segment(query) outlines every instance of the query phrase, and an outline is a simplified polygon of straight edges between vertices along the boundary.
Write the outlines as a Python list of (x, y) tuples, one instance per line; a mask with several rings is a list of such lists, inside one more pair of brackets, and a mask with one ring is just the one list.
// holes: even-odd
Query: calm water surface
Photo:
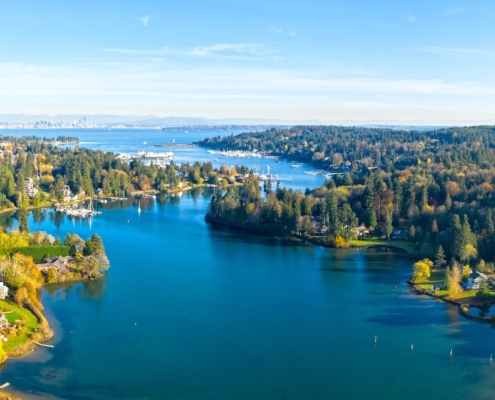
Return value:
[[(355, 251), (333, 251), (283, 240), (252, 237), (209, 228), (202, 220), (212, 192), (195, 191), (187, 195), (142, 204), (143, 210), (139, 216), (134, 201), (121, 205), (109, 204), (92, 224), (57, 218), (47, 210), (44, 215), (31, 216), (29, 227), (62, 237), (68, 232), (76, 232), (84, 238), (97, 231), (103, 238), (112, 267), (107, 277), (98, 281), (48, 288), (42, 292), (42, 300), (56, 332), (53, 349), (37, 349), (34, 355), (22, 360), (9, 360), (1, 375), (1, 380), (10, 382), (13, 389), (28, 393), (35, 398), (96, 399), (408, 399), (441, 397), (490, 399), (495, 389), (495, 371), (489, 363), (489, 354), (495, 352), (495, 333), (490, 326), (467, 321), (451, 306), (409, 293), (404, 282), (410, 274), (411, 261), (392, 254)], [(455, 357), (448, 357), (451, 347)]]
[[(87, 221), (73, 221), (49, 210), (32, 214), (30, 220), (31, 231), (42, 230), (61, 237), (74, 232), (85, 238), (96, 232), (103, 238), (112, 266), (107, 277), (96, 281), (64, 286), (52, 286), (42, 291), (42, 301), (55, 332), (54, 349), (39, 348), (29, 357), (19, 360), (9, 360), (0, 374), (0, 383), (10, 382), (13, 391), (27, 393), (30, 398), (101, 399), (370, 399), (466, 398), (492, 399), (495, 391), (495, 369), (489, 362), (490, 353), (495, 353), (495, 332), (490, 325), (479, 324), (462, 318), (454, 307), (409, 293), (404, 283), (411, 273), (411, 260), (394, 254), (324, 249), (283, 240), (255, 237), (213, 229), (205, 224), (204, 217), (211, 195), (210, 191), (197, 190), (180, 197), (162, 197), (156, 201), (141, 201), (142, 213), (138, 215), (136, 201), (107, 204), (90, 227)], [(101, 139), (95, 148), (117, 143), (100, 132)], [(138, 148), (142, 138), (127, 137), (125, 146)], [(2, 214), (1, 224), (15, 226), (14, 218)], [(43, 131), (57, 135), (77, 132)]]
[(10, 135), (14, 136), (31, 135), (44, 137), (75, 136), (81, 140), (78, 146), (117, 153), (124, 153), (134, 155), (140, 151), (163, 152), (173, 151), (175, 162), (179, 164), (185, 162), (194, 163), (194, 161), (208, 161), (217, 167), (224, 165), (231, 167), (237, 165), (245, 165), (261, 173), (266, 173), (270, 172), (274, 175), (278, 175), (281, 185), (297, 189), (315, 188), (321, 186), (325, 179), (322, 175), (315, 176), (304, 174), (304, 171), (316, 171), (312, 165), (305, 164), (299, 169), (292, 168), (292, 163), (285, 161), (278, 162), (270, 159), (262, 158), (228, 157), (217, 154), (207, 153), (208, 148), (196, 147), (155, 147), (155, 144), (189, 144), (199, 141), (204, 138), (229, 135), (233, 133), (241, 133), (222, 130), (179, 130), (175, 131), (151, 129), (68, 129), (46, 130), (6, 130), (0, 133), (6, 136)]

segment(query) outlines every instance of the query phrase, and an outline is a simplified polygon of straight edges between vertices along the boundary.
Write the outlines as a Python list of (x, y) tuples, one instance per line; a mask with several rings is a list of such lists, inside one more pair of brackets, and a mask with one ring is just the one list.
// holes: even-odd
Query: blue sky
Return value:
[(56, 1), (44, 2), (19, 0), (1, 3), (0, 11), (0, 113), (60, 114), (98, 114), (105, 113), (145, 115), (298, 119), (316, 119), (326, 122), (345, 122), (462, 123), (495, 122), (495, 3), (491, 1), (462, 2), (454, 1), (316, 1), (234, 0), (186, 1), (90, 1), (78, 2)]

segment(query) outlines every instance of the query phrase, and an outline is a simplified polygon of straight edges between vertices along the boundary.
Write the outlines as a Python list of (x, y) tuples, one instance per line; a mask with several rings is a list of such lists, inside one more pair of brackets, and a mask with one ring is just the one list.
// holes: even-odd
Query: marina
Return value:
[(66, 214), (72, 217), (82, 218), (83, 219), (92, 217), (101, 214), (101, 211), (94, 210), (93, 203), (92, 199), (90, 197), (89, 203), (87, 208), (81, 205), (81, 203), (77, 203), (69, 205), (56, 205), (54, 209), (58, 212)]

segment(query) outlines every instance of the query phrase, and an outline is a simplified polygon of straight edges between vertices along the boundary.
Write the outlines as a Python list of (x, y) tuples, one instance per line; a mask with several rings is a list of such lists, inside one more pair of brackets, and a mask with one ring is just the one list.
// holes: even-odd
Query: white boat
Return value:
[(138, 202), (138, 213), (140, 214), (141, 213), (140, 200)]

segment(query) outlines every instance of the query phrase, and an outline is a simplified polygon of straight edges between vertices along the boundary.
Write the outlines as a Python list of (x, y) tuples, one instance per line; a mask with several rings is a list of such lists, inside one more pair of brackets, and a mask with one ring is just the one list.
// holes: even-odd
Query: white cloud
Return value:
[(297, 32), (294, 30), (289, 31), (285, 31), (282, 29), (278, 27), (272, 27), (272, 29), (275, 33), (280, 34), (286, 35), (288, 36), (292, 36), (292, 37), (297, 35)]
[(145, 16), (140, 18), (140, 19), (143, 24), (143, 26), (147, 27), (149, 22), (151, 18), (151, 16), (147, 15)]
[[(426, 118), (434, 114), (431, 110), (443, 107), (442, 118), (447, 118), (452, 109), (451, 118), (459, 118), (459, 110), (467, 117), (491, 115), (495, 98), (495, 87), (467, 81), (450, 81), (439, 79), (389, 79), (374, 77), (335, 77), (330, 70), (319, 72), (308, 70), (289, 70), (278, 68), (198, 65), (193, 68), (169, 67), (166, 62), (125, 63), (124, 62), (62, 66), (57, 65), (47, 66), (28, 65), (20, 63), (0, 63), (0, 105), (4, 113), (97, 113), (108, 112), (117, 113), (168, 114), (225, 117), (238, 116), (255, 117), (319, 118), (323, 120), (332, 114), (356, 119), (369, 118), (386, 118)], [(203, 49), (199, 52), (223, 51), (223, 48)]]
[(449, 15), (453, 15), (463, 13), (467, 11), (467, 8), (465, 7), (457, 7), (459, 8), (455, 8), (447, 10), (446, 13)]
[(266, 46), (260, 44), (244, 43), (232, 44), (224, 43), (207, 46), (198, 46), (191, 49), (187, 53), (198, 56), (203, 56), (210, 55), (215, 53), (224, 52), (244, 53), (257, 54), (266, 54), (271, 52), (267, 50)]
[(413, 14), (409, 13), (408, 12), (407, 16), (406, 16), (409, 22), (414, 22), (416, 21), (416, 17)]
[(221, 54), (226, 55), (240, 54), (242, 53), (260, 56), (264, 56), (276, 53), (275, 51), (270, 49), (265, 44), (247, 43), (221, 43), (217, 44), (204, 46), (197, 46), (189, 48), (183, 48), (168, 46), (152, 50), (144, 50), (120, 48), (111, 48), (99, 49), (102, 51), (113, 53), (127, 54), (132, 55), (159, 56), (168, 55), (180, 55), (202, 57)]
[(495, 51), (479, 48), (456, 48), (446, 47), (428, 46), (424, 46), (416, 49), (421, 52), (435, 54), (453, 56), (476, 56), (491, 57), (495, 56)]

